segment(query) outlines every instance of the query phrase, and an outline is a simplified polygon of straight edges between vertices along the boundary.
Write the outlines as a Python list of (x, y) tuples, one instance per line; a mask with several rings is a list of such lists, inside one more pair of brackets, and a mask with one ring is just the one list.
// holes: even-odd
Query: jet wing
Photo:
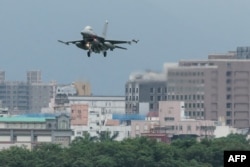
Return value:
[(58, 42), (68, 45), (71, 43), (74, 44), (78, 42), (82, 42), (83, 40), (69, 41), (63, 42), (65, 41), (59, 40), (58, 41)]
[(131, 41), (125, 41), (111, 40), (105, 40), (105, 42), (110, 42), (112, 44), (125, 44), (126, 43), (131, 44)]

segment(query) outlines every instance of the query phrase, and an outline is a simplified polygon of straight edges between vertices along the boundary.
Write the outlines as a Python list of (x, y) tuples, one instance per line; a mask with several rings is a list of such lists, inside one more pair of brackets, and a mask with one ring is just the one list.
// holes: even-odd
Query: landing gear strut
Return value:
[(107, 51), (103, 52), (104, 57), (108, 56), (107, 55), (107, 52), (105, 52)]
[(88, 58), (89, 56), (90, 58), (91, 53), (89, 50), (87, 53)]

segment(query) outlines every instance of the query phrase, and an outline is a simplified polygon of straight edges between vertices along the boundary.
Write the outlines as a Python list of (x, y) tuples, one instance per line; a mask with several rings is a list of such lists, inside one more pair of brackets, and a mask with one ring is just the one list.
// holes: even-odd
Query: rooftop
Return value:
[(0, 117), (0, 122), (45, 122), (46, 120), (46, 118), (37, 118), (25, 117), (14, 116), (10, 117)]

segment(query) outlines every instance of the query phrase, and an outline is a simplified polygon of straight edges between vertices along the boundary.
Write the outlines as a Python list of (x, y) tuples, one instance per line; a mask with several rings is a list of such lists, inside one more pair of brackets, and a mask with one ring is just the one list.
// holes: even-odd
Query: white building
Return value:
[(118, 132), (119, 135), (118, 136), (115, 140), (119, 140), (118, 141), (125, 139), (123, 138), (128, 138), (130, 134), (131, 128), (130, 126), (121, 125), (119, 121), (117, 120), (112, 120), (112, 113), (106, 112), (107, 111), (103, 108), (99, 107), (93, 107), (93, 106), (88, 108), (88, 112), (87, 125), (72, 125), (71, 127), (74, 132), (74, 135), (72, 136), (72, 140), (76, 138), (75, 137), (83, 136), (84, 132), (88, 132), (92, 137), (97, 136), (98, 136), (98, 132), (107, 131), (111, 132), (111, 136), (112, 135)]
[(125, 97), (123, 96), (72, 96), (68, 98), (70, 106), (72, 104), (88, 104), (89, 107), (96, 108), (97, 110), (100, 109), (105, 112), (108, 113), (119, 113), (124, 114), (125, 112)]

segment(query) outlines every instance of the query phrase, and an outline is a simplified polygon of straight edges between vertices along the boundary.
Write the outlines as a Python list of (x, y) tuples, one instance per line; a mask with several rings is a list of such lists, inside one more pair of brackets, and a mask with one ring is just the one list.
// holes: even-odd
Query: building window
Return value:
[(158, 88), (157, 91), (159, 93), (161, 93), (161, 88)]
[(165, 117), (165, 119), (164, 117), (165, 121), (174, 121), (174, 117)]
[(150, 88), (150, 93), (153, 93), (154, 92), (154, 88)]
[(184, 95), (184, 100), (187, 100), (187, 95)]
[(159, 101), (161, 101), (161, 96), (158, 96), (157, 99)]
[(175, 96), (173, 94), (172, 96), (172, 100), (175, 100)]
[(129, 88), (129, 92), (131, 93), (131, 88)]
[(197, 95), (197, 100), (200, 100), (200, 95)]
[(226, 120), (226, 125), (231, 125), (232, 124), (231, 120), (227, 119), (229, 120)]
[(192, 108), (192, 104), (190, 103), (188, 104), (189, 108)]
[(137, 89), (136, 87), (136, 93), (140, 92), (139, 91), (138, 87)]
[(189, 99), (190, 101), (192, 96), (190, 95), (189, 95)]
[(153, 103), (150, 103), (150, 109), (153, 109)]
[(204, 103), (201, 103), (201, 108), (204, 108)]
[(231, 105), (231, 103), (227, 103), (226, 106), (227, 108), (231, 108), (232, 103)]
[(193, 95), (193, 100), (196, 100), (196, 95)]
[(180, 95), (180, 99), (183, 100), (183, 95)]
[(67, 129), (68, 127), (68, 122), (64, 120), (63, 119), (60, 123), (59, 121), (59, 129)]
[(137, 95), (136, 97), (136, 101), (138, 101), (139, 100)]
[(134, 89), (133, 87), (132, 92), (135, 93), (135, 88)]
[(231, 84), (231, 79), (227, 79), (226, 82), (227, 84)]
[(154, 96), (150, 96), (150, 100), (153, 101), (154, 101)]
[(189, 131), (191, 131), (191, 126), (189, 124), (187, 127), (188, 132)]
[(125, 92), (128, 93), (128, 89), (127, 86)]
[(228, 94), (226, 97), (227, 100), (231, 100), (231, 95)]
[(231, 111), (227, 111), (226, 114), (227, 117), (230, 117), (231, 115)]
[(230, 77), (232, 73), (231, 71), (227, 71), (226, 74), (227, 77)]

